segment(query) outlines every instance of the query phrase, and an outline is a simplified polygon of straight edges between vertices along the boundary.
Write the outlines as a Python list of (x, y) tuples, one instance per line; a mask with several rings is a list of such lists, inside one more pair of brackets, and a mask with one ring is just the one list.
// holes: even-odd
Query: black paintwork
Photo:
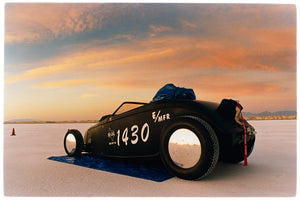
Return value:
[[(194, 116), (202, 119), (209, 123), (216, 133), (219, 141), (220, 149), (220, 157), (226, 149), (243, 142), (243, 127), (232, 118), (224, 118), (217, 110), (219, 104), (210, 102), (191, 100), (170, 100), (166, 99), (150, 103), (146, 103), (124, 102), (113, 114), (102, 117), (98, 123), (87, 130), (84, 136), (84, 150), (102, 156), (131, 158), (155, 156), (159, 155), (159, 150), (160, 136), (164, 129), (176, 118), (184, 116)], [(119, 114), (119, 109), (127, 104), (137, 104), (138, 107), (123, 113)], [(250, 127), (254, 131), (253, 127), (245, 121), (246, 127)], [(256, 136), (252, 135), (246, 138), (249, 139)]]

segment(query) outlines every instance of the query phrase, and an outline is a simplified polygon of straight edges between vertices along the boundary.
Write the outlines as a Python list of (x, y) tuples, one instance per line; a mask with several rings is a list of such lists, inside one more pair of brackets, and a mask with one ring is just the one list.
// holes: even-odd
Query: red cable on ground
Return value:
[[(242, 111), (241, 113), (240, 111), (243, 126), (244, 132), (244, 166), (245, 166), (249, 165), (247, 163), (247, 134), (244, 120), (242, 115)], [(241, 111), (242, 109), (239, 103), (237, 103), (237, 105), (240, 110)]]

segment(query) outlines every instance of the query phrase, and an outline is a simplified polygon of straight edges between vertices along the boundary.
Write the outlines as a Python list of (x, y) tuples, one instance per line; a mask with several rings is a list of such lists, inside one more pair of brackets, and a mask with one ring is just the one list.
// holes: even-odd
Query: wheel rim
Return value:
[(74, 135), (72, 134), (68, 134), (65, 141), (65, 146), (68, 153), (71, 154), (75, 152), (76, 148), (76, 139)]
[(180, 128), (173, 132), (169, 138), (168, 147), (169, 154), (171, 159), (177, 166), (185, 169), (194, 167), (198, 162), (200, 160), (201, 154), (201, 145), (200, 141), (197, 136), (194, 132), (188, 129), (184, 128)]

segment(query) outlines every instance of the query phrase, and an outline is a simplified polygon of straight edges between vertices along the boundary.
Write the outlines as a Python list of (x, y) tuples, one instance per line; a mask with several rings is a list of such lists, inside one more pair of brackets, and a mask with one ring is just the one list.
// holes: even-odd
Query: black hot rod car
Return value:
[[(147, 157), (160, 156), (166, 168), (173, 174), (178, 177), (185, 179), (200, 179), (211, 173), (219, 160), (225, 162), (236, 163), (244, 160), (244, 131), (240, 116), (238, 112), (236, 101), (224, 99), (220, 104), (209, 102), (192, 100), (187, 98), (178, 98), (172, 99), (165, 98), (149, 103), (125, 102), (120, 105), (113, 114), (109, 115), (103, 116), (98, 123), (91, 127), (85, 132), (84, 136), (77, 130), (73, 129), (69, 129), (64, 138), (64, 147), (68, 156), (80, 156), (83, 151), (99, 156), (123, 158), (143, 158)], [(247, 154), (250, 155), (253, 149), (255, 140), (255, 129), (246, 121), (244, 121), (247, 133)]]

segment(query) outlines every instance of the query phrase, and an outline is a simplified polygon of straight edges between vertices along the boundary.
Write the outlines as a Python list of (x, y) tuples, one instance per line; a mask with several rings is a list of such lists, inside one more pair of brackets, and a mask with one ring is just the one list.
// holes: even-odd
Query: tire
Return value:
[[(180, 178), (190, 180), (201, 179), (208, 175), (212, 172), (216, 165), (218, 161), (219, 155), (219, 144), (218, 139), (214, 131), (210, 125), (202, 119), (191, 116), (185, 116), (176, 119), (164, 129), (161, 135), (160, 146), (160, 152), (161, 158), (166, 168), (174, 175)], [(200, 145), (187, 145), (187, 147), (196, 147), (200, 149), (200, 153), (196, 152), (192, 154), (188, 154), (189, 152), (183, 156), (180, 156), (181, 152), (183, 155), (184, 151), (179, 152), (180, 149), (177, 151), (171, 149), (173, 137), (176, 133), (183, 130), (188, 133), (192, 133), (197, 138)], [(193, 162), (188, 165), (183, 164), (177, 161), (176, 159), (180, 159), (182, 160), (193, 156), (187, 156), (190, 155), (194, 155), (199, 153), (199, 157), (193, 158)], [(180, 155), (175, 159), (174, 160), (175, 156), (171, 156), (173, 151)], [(182, 149), (184, 145), (176, 145)]]
[(83, 138), (81, 134), (78, 130), (72, 129), (70, 131), (69, 129), (64, 138), (64, 146), (65, 152), (66, 152), (68, 156), (72, 157), (76, 157), (81, 156), (81, 153), (83, 149)]
[[(238, 163), (244, 160), (244, 142), (243, 142), (239, 144), (234, 146), (229, 149), (224, 150), (224, 152), (222, 156), (221, 155), (221, 160), (226, 163)], [(255, 135), (251, 135), (248, 141), (247, 142), (247, 156), (248, 158), (251, 154), (254, 148), (255, 139)]]

